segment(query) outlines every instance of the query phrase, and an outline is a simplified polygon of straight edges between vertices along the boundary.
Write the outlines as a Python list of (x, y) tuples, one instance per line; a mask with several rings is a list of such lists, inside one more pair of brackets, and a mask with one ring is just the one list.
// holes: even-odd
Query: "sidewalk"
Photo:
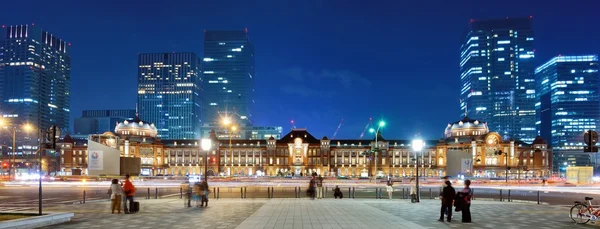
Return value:
[[(141, 212), (132, 215), (110, 214), (109, 202), (105, 202), (55, 207), (46, 211), (63, 211), (74, 212), (75, 216), (72, 222), (60, 225), (54, 228), (134, 228), (138, 229), (155, 228), (286, 228), (370, 228), (473, 228), (565, 228), (574, 226), (568, 216), (569, 207), (485, 201), (474, 201), (472, 206), (473, 224), (460, 224), (460, 213), (456, 214), (452, 223), (437, 222), (439, 215), (439, 200), (424, 200), (418, 204), (411, 204), (408, 200), (345, 199), (341, 200), (329, 199), (315, 200), (291, 199), (229, 199), (211, 200), (208, 208), (183, 208), (183, 201), (178, 199), (140, 200)], [(581, 228), (598, 228), (593, 225), (585, 225)]]

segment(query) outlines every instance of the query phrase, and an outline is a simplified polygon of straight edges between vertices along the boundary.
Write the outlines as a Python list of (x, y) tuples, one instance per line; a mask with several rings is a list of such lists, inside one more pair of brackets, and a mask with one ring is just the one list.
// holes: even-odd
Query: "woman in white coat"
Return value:
[(417, 199), (417, 191), (416, 182), (415, 178), (411, 178), (410, 181), (410, 189), (411, 203), (415, 203)]

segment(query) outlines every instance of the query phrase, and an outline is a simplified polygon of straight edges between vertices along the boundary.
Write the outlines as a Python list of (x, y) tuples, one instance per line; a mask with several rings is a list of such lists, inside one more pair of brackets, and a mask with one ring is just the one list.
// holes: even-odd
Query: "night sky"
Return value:
[(600, 54), (600, 1), (527, 1), (523, 0), (485, 1), (327, 1), (323, 0), (283, 1), (279, 0), (247, 1), (161, 1), (157, 0), (43, 1), (3, 1), (1, 5), (0, 24), (11, 25), (32, 23), (72, 43), (72, 61), (71, 118), (79, 117), (84, 109), (134, 109), (136, 101), (137, 75), (137, 54), (148, 52), (194, 52), (203, 56), (203, 29), (248, 29), (256, 48), (256, 91), (253, 121), (256, 125), (283, 126), (286, 133), (291, 128), (290, 120), (295, 120), (297, 127), (306, 127), (315, 137), (332, 136), (342, 117), (345, 121), (336, 138), (357, 138), (371, 117), (375, 120), (384, 119), (388, 124), (382, 132), (384, 138), (398, 138), (409, 139), (418, 134), (427, 139), (439, 139), (446, 125), (461, 118), (459, 107), (459, 50), (461, 37), (470, 19), (482, 19), (533, 16), (537, 65), (558, 54)]

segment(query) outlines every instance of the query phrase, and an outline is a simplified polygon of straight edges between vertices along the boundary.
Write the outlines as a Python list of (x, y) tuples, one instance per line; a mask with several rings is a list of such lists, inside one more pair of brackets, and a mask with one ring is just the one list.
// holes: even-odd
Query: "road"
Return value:
[[(497, 200), (521, 200), (538, 202), (538, 192), (540, 202), (556, 205), (572, 205), (574, 200), (583, 201), (585, 196), (593, 197), (600, 202), (600, 189), (592, 187), (550, 187), (534, 186), (530, 187), (518, 186), (473, 186), (475, 198), (481, 198)], [(306, 181), (281, 183), (267, 182), (261, 181), (259, 182), (210, 182), (211, 190), (211, 198), (240, 198), (245, 195), (245, 198), (268, 198), (271, 190), (273, 198), (285, 198), (306, 197)], [(85, 202), (102, 201), (108, 201), (107, 190), (110, 182), (44, 182), (42, 202), (44, 206), (50, 206), (76, 204), (83, 202), (85, 193)], [(38, 205), (38, 187), (36, 182), (20, 182), (18, 183), (4, 183), (4, 187), (0, 187), (0, 211), (9, 210), (15, 211), (37, 209)], [(369, 198), (375, 199), (379, 195), (383, 198), (388, 198), (384, 185), (380, 184), (340, 182), (326, 184), (326, 197), (332, 197), (332, 188), (338, 185), (346, 198), (353, 196), (360, 199)], [(180, 198), (179, 182), (134, 181), (137, 188), (136, 198), (146, 199), (165, 198)], [(425, 184), (421, 190), (421, 198), (426, 199), (439, 197), (440, 186), (436, 184)], [(395, 185), (393, 195), (394, 199), (408, 198), (409, 187), (404, 185)]]

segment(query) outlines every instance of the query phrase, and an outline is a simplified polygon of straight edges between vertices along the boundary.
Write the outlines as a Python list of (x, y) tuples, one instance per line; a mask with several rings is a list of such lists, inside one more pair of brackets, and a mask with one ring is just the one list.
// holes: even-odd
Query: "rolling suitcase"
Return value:
[(133, 201), (133, 206), (130, 208), (132, 208), (130, 212), (135, 213), (139, 212), (140, 207), (139, 206), (139, 202), (135, 201), (134, 203)]

